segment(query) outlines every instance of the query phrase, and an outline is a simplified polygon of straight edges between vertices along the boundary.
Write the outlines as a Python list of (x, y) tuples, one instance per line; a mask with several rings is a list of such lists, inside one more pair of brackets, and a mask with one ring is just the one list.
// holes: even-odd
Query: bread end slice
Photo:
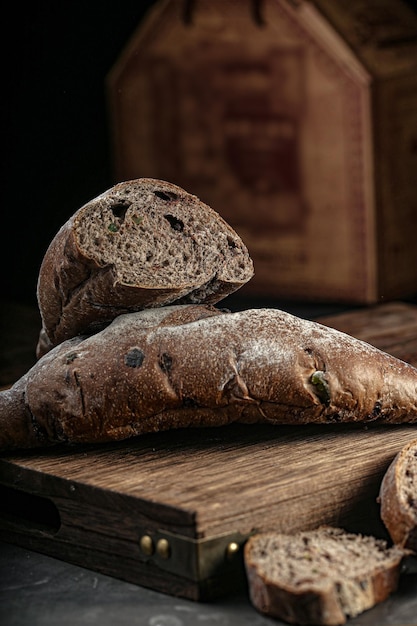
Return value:
[(245, 546), (244, 556), (249, 586), (249, 592), (252, 603), (262, 613), (296, 624), (311, 624), (333, 626), (345, 623), (347, 618), (356, 616), (387, 598), (397, 587), (401, 562), (406, 553), (399, 547), (388, 548), (384, 541), (368, 536), (352, 534), (338, 528), (322, 527), (316, 530), (302, 532), (292, 535), (271, 532), (258, 534), (250, 538)]
[(417, 553), (417, 439), (413, 439), (398, 453), (390, 465), (382, 480), (379, 497), (381, 517), (394, 543), (405, 548)]

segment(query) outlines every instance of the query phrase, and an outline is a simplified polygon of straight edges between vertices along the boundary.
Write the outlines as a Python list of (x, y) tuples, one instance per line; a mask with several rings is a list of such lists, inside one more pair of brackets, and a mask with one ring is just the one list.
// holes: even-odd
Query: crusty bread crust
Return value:
[[(417, 369), (365, 343), (338, 331), (275, 309), (258, 309), (228, 313), (207, 305), (179, 305), (122, 315), (100, 332), (86, 338), (78, 337), (61, 344), (41, 358), (18, 385), (0, 395), (0, 420), (10, 420), (10, 405), (20, 407), (25, 431), (29, 414), (33, 429), (39, 434), (39, 444), (50, 442), (94, 442), (123, 439), (148, 432), (188, 426), (221, 426), (232, 422), (286, 424), (378, 421), (391, 424), (417, 421)], [(0, 449), (13, 445), (13, 439), (0, 432)], [(28, 446), (33, 445), (33, 437), (28, 439)], [(23, 396), (17, 403), (15, 395)]]
[(242, 286), (253, 276), (253, 264), (246, 247), (238, 235), (215, 211), (181, 188), (168, 182), (152, 179), (139, 179), (119, 183), (82, 207), (64, 224), (52, 241), (43, 259), (38, 278), (37, 295), (43, 326), (37, 349), (37, 357), (41, 356), (57, 344), (78, 334), (96, 332), (120, 314), (173, 303), (215, 303)]
[(417, 553), (417, 439), (413, 439), (398, 453), (390, 465), (382, 480), (379, 497), (381, 517), (394, 543)]
[(347, 618), (355, 616), (383, 601), (397, 588), (401, 562), (405, 554), (399, 547), (388, 548), (384, 542), (370, 537), (348, 533), (341, 529), (323, 527), (316, 530), (289, 535), (271, 532), (255, 535), (249, 539), (244, 548), (244, 559), (248, 580), (250, 598), (254, 606), (262, 613), (296, 624), (335, 626), (345, 623)]

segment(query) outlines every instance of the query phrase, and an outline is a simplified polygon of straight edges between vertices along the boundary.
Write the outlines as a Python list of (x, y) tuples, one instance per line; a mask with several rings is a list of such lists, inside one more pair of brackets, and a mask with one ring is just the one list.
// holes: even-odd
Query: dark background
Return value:
[(2, 297), (16, 301), (36, 303), (36, 285), (38, 272), (45, 250), (59, 228), (80, 206), (112, 185), (111, 145), (106, 96), (106, 76), (130, 37), (153, 2), (149, 0), (92, 2), (75, 0), (70, 2), (40, 2), (16, 5), (3, 20), (3, 39), (3, 49), (2, 122), (3, 194), (1, 210)]
[[(23, 8), (18, 2), (3, 19), (2, 125), (3, 189), (1, 208), (2, 298), (35, 305), (37, 275), (44, 252), (60, 226), (83, 204), (113, 184), (110, 137), (105, 87), (106, 76), (130, 37), (154, 2), (145, 0), (94, 3), (75, 0), (71, 2), (54, 2), (30, 3)], [(417, 0), (409, 0), (409, 4), (417, 11)]]

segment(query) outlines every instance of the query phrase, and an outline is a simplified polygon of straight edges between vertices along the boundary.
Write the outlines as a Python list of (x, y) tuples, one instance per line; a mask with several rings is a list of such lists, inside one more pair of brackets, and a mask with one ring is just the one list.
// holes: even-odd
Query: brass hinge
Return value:
[(139, 543), (141, 554), (144, 560), (153, 564), (166, 571), (196, 582), (208, 579), (236, 569), (242, 566), (242, 552), (243, 546), (248, 537), (238, 532), (225, 534), (205, 539), (195, 539), (161, 530), (159, 531), (145, 532), (140, 536)]

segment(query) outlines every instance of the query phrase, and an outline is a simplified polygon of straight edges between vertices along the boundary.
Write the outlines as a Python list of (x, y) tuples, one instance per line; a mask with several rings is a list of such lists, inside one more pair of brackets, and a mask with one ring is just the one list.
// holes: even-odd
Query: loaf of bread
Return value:
[(385, 542), (372, 537), (349, 533), (339, 528), (322, 527), (316, 530), (301, 532), (293, 535), (274, 533), (261, 533), (250, 538), (244, 547), (244, 559), (251, 601), (259, 611), (273, 617), (295, 624), (308, 624), (334, 626), (345, 623), (348, 617), (354, 617), (384, 600), (397, 588), (401, 563), (405, 553), (400, 547), (388, 548)]
[(397, 454), (385, 474), (381, 485), (379, 497), (381, 517), (394, 543), (417, 553), (417, 439), (413, 439)]
[(253, 275), (253, 263), (245, 246), (238, 235), (217, 213), (194, 196), (168, 182), (151, 179), (138, 179), (118, 184), (82, 207), (66, 222), (51, 242), (41, 265), (37, 288), (38, 302), (43, 325), (37, 350), (38, 358), (62, 341), (83, 333), (96, 332), (120, 314), (173, 303), (214, 303), (244, 285)]
[(78, 336), (62, 343), (43, 356), (26, 375), (7, 391), (0, 393), (0, 449), (60, 442), (99, 442), (122, 439), (148, 432), (188, 426), (221, 426), (232, 422), (286, 424), (380, 421), (391, 424), (417, 421), (417, 369), (365, 343), (338, 331), (275, 309), (254, 309), (235, 313), (223, 312), (211, 305), (176, 305), (122, 315), (101, 331), (89, 337)]

